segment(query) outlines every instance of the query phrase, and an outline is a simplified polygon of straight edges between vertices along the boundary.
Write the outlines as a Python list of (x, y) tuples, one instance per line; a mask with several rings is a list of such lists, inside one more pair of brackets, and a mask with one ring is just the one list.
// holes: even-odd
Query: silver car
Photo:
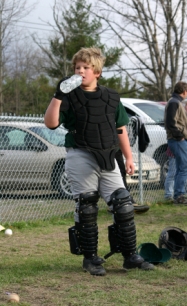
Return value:
[(1, 189), (9, 191), (16, 190), (26, 190), (41, 189), (58, 191), (60, 195), (71, 195), (70, 187), (67, 181), (66, 175), (64, 170), (64, 166), (66, 151), (64, 147), (64, 143), (66, 131), (61, 127), (54, 130), (50, 130), (42, 123), (36, 123), (24, 121), (12, 122), (6, 121), (8, 122), (0, 122), (0, 183)]
[[(6, 192), (11, 192), (15, 190), (21, 192), (27, 190), (45, 190), (58, 192), (59, 195), (64, 197), (71, 198), (72, 196), (70, 185), (68, 182), (64, 167), (66, 152), (64, 145), (66, 131), (62, 126), (54, 130), (49, 129), (42, 123), (23, 121), (8, 121), (0, 123), (0, 189)], [(142, 183), (149, 184), (159, 183), (160, 173), (160, 167), (152, 158), (141, 153), (142, 168), (141, 175), (142, 179)], [(138, 185), (140, 178), (138, 153), (133, 153), (135, 166), (135, 172), (133, 176), (127, 176), (127, 184)]]

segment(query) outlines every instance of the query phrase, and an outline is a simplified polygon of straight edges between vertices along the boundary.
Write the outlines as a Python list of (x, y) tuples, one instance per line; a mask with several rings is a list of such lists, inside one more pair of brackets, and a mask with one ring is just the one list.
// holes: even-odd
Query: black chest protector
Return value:
[(95, 92), (89, 93), (83, 91), (79, 88), (77, 88), (68, 94), (69, 101), (73, 110), (75, 114), (76, 119), (76, 123), (74, 137), (76, 145), (81, 148), (84, 148), (92, 153), (95, 157), (101, 169), (110, 171), (115, 168), (115, 154), (119, 147), (119, 143), (118, 136), (116, 128), (115, 119), (116, 109), (120, 101), (118, 93), (111, 89), (106, 88), (102, 86), (98, 86), (98, 90)]

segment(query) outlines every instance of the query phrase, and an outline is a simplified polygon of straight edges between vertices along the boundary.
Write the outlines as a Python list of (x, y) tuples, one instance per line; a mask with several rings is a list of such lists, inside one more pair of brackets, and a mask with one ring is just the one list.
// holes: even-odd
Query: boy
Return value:
[[(100, 49), (93, 47), (89, 48), (81, 48), (73, 57), (72, 61), (74, 72), (82, 77), (82, 84), (77, 88), (65, 95), (59, 90), (61, 81), (57, 86), (57, 90), (45, 114), (45, 123), (48, 128), (55, 128), (62, 123), (68, 131), (66, 138), (65, 145), (67, 152), (65, 167), (68, 179), (72, 187), (72, 191), (76, 205), (74, 216), (75, 222), (75, 233), (79, 246), (79, 250), (76, 254), (83, 254), (83, 269), (93, 275), (105, 275), (106, 271), (102, 265), (105, 261), (97, 255), (98, 235), (97, 217), (98, 211), (97, 203), (100, 196), (105, 200), (114, 217), (114, 225), (120, 250), (124, 258), (124, 263), (123, 267), (126, 269), (137, 268), (148, 270), (153, 269), (155, 266), (144, 261), (143, 258), (136, 254), (136, 230), (134, 222), (134, 215), (133, 206), (130, 200), (129, 193), (124, 187), (123, 181), (115, 158), (115, 154), (119, 147), (119, 145), (126, 159), (126, 169), (127, 173), (132, 175), (134, 171), (134, 166), (128, 137), (125, 126), (128, 122), (128, 118), (124, 109), (120, 101), (119, 95), (113, 90), (100, 86), (97, 82), (101, 74), (105, 59), (102, 54)], [(72, 242), (70, 238), (70, 247)]]

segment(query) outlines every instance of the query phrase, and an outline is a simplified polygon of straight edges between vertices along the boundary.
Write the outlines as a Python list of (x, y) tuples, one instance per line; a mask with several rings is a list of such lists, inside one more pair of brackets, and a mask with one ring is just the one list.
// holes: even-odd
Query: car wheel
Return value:
[(160, 187), (163, 188), (164, 188), (164, 185), (166, 177), (168, 170), (169, 162), (168, 155), (167, 157), (166, 152), (164, 152), (160, 157), (161, 172), (160, 173)]
[(64, 197), (68, 199), (72, 199), (73, 197), (71, 190), (70, 185), (68, 181), (66, 172), (65, 171), (65, 162), (64, 160), (59, 163), (57, 163), (54, 168), (52, 177), (53, 183), (53, 189), (58, 190), (60, 197)]

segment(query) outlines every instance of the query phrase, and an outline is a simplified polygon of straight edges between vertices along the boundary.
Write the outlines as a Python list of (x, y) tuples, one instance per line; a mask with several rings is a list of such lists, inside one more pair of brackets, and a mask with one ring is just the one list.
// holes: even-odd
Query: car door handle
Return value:
[(0, 152), (0, 156), (4, 156), (5, 154)]

